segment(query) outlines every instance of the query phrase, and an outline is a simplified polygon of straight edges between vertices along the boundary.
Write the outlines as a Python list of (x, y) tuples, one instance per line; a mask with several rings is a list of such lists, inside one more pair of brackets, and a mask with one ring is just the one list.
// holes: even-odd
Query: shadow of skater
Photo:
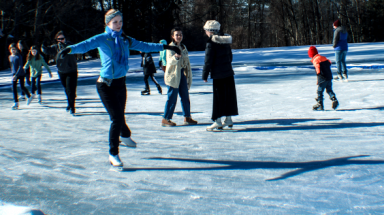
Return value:
[(147, 158), (149, 159), (156, 160), (168, 160), (177, 161), (192, 162), (214, 164), (220, 164), (224, 166), (195, 167), (149, 167), (127, 168), (123, 168), (122, 172), (135, 171), (160, 171), (164, 170), (171, 171), (191, 171), (214, 170), (240, 170), (263, 169), (297, 169), (288, 172), (278, 177), (270, 179), (267, 179), (267, 181), (271, 181), (280, 180), (299, 175), (306, 172), (313, 171), (325, 168), (338, 166), (355, 165), (367, 165), (384, 164), (384, 160), (349, 160), (353, 158), (369, 157), (369, 155), (356, 155), (358, 156), (353, 156), (337, 158), (326, 160), (319, 161), (299, 162), (285, 162), (263, 161), (227, 161), (217, 160), (195, 159), (176, 158), (158, 157)]

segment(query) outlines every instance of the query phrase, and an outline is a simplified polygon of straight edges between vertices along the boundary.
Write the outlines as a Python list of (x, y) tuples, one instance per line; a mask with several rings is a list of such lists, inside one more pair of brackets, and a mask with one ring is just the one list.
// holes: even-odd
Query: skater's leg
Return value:
[(32, 77), (32, 84), (31, 82), (32, 86), (32, 90), (31, 88), (32, 91), (33, 96), (34, 95), (36, 91), (36, 77)]
[(327, 81), (327, 83), (325, 87), (326, 89), (327, 94), (329, 95), (330, 99), (333, 97), (335, 97), (335, 94), (332, 89), (332, 81)]
[(123, 84), (119, 85), (119, 87), (117, 90), (116, 95), (117, 95), (120, 106), (120, 110), (122, 110), (122, 114), (123, 122), (121, 129), (120, 136), (126, 138), (131, 136), (131, 131), (128, 126), (125, 119), (125, 111), (127, 96), (127, 91), (125, 83), (125, 79), (127, 78), (123, 77), (124, 81)]
[(70, 107), (70, 103), (68, 98), (67, 89), (67, 74), (60, 72), (58, 72), (58, 75), (60, 79), (62, 85), (64, 89), (65, 95), (66, 93), (67, 101), (67, 111), (69, 111)]
[(151, 79), (155, 84), (157, 87), (159, 85), (153, 73), (152, 75), (151, 73), (150, 77)]
[(144, 75), (145, 89), (149, 91), (150, 89), (148, 79), (150, 76), (151, 75)]
[(109, 139), (110, 149), (109, 151), (110, 155), (118, 155), (119, 151), (119, 138), (121, 131), (121, 129), (125, 122), (124, 115), (124, 109), (122, 109), (120, 104), (119, 97), (116, 93), (117, 89), (119, 89), (119, 84), (123, 84), (120, 82), (125, 80), (125, 77), (120, 79), (114, 79), (110, 87), (109, 87), (104, 83), (96, 83), (98, 93), (102, 102), (108, 113), (112, 122), (110, 128), (109, 135)]
[(31, 85), (30, 72), (30, 68), (28, 68), (24, 71), (26, 72), (26, 76), (25, 77), (27, 85), (30, 86)]
[(167, 120), (173, 119), (172, 118), (173, 114), (175, 109), (175, 107), (177, 103), (177, 97), (179, 90), (179, 88), (174, 88), (169, 86), (168, 89), (168, 94), (167, 92), (168, 98), (165, 105), (164, 115), (163, 118)]
[(75, 107), (76, 93), (77, 87), (78, 73), (76, 72), (71, 72), (73, 73), (69, 73), (66, 78), (66, 85), (68, 99), (68, 103), (70, 107), (72, 112), (74, 113), (75, 111)]
[(41, 85), (41, 77), (43, 76), (39, 75), (41, 76), (36, 77), (37, 90), (37, 94), (41, 95), (42, 94)]
[(341, 53), (341, 51), (335, 51), (335, 57), (337, 68), (337, 73), (339, 77), (340, 77), (342, 73), (341, 64), (342, 64), (341, 61), (341, 56), (342, 58)]
[(324, 83), (319, 83), (317, 91), (317, 99), (316, 97), (317, 105), (316, 103), (313, 107), (313, 110), (324, 110), (323, 107), (323, 93), (325, 88), (327, 84), (327, 82), (322, 82)]
[(24, 77), (21, 77), (19, 80), (20, 87), (21, 89), (29, 99), (31, 96), (31, 95), (26, 87), (25, 88), (24, 81)]
[(181, 75), (182, 73), (179, 88), (179, 92), (182, 109), (184, 117), (191, 117), (190, 110), (190, 103), (188, 87), (187, 80), (183, 72), (182, 70)]
[(12, 88), (14, 101), (15, 103), (18, 102), (18, 98), (17, 85), (18, 79), (14, 80), (12, 80)]
[(347, 79), (348, 78), (347, 73), (346, 59), (347, 51), (342, 51), (341, 54), (340, 58), (341, 64), (341, 68), (344, 76), (346, 77), (343, 77)]

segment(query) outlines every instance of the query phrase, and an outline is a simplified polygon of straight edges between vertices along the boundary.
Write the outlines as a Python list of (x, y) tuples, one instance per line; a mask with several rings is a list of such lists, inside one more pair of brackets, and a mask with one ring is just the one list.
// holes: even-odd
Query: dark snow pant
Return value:
[[(35, 93), (37, 89), (39, 95), (43, 94), (42, 93), (41, 88), (41, 75), (40, 75), (36, 77), (32, 77), (32, 94), (36, 94)], [(37, 84), (37, 88), (36, 86)]]
[(234, 76), (230, 76), (230, 77), (219, 79), (213, 79), (213, 101), (212, 120), (214, 121), (219, 118), (225, 116), (233, 116), (238, 115), (237, 99), (236, 94), (236, 90), (235, 85)]
[(76, 108), (75, 107), (76, 92), (77, 84), (77, 79), (78, 75), (77, 70), (76, 72), (66, 73), (58, 72), (59, 77), (63, 86), (64, 87), (67, 98), (68, 106), (72, 109)]
[(125, 110), (127, 95), (126, 85), (125, 82), (126, 78), (124, 77), (117, 79), (113, 79), (110, 87), (104, 83), (97, 82), (96, 87), (97, 87), (97, 91), (101, 100), (109, 115), (112, 122), (110, 126), (109, 137), (109, 141), (110, 149), (109, 153), (112, 155), (117, 155), (119, 152), (119, 136), (124, 137), (131, 137), (131, 131), (126, 123), (125, 116)]
[(323, 93), (325, 89), (326, 91), (330, 97), (330, 100), (331, 98), (336, 96), (332, 89), (332, 80), (328, 80), (323, 82), (318, 85), (317, 93), (318, 95), (317, 100), (319, 101), (323, 101)]
[(31, 95), (28, 90), (24, 85), (24, 82), (25, 76), (21, 76), (16, 79), (16, 81), (13, 80), (12, 82), (12, 86), (14, 102), (18, 102), (18, 98), (17, 85), (18, 80), (19, 80), (19, 84), (22, 91), (29, 98)]
[(163, 118), (167, 120), (168, 120), (172, 119), (173, 115), (177, 102), (177, 95), (179, 94), (181, 102), (182, 110), (184, 117), (191, 117), (190, 108), (190, 103), (188, 87), (187, 81), (182, 68), (181, 73), (181, 78), (179, 88), (174, 88), (170, 86), (168, 86), (168, 94), (167, 92), (168, 97), (167, 101), (165, 105), (164, 115)]
[(155, 84), (157, 86), (159, 85), (156, 79), (153, 74), (147, 74), (149, 75), (144, 75), (145, 89), (150, 90), (149, 83), (148, 84), (148, 79), (150, 76), (152, 80)]

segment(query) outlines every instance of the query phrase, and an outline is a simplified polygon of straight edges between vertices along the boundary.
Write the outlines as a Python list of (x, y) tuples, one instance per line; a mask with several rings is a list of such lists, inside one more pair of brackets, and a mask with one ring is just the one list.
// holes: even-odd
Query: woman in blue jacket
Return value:
[(347, 41), (348, 37), (348, 33), (346, 27), (341, 25), (341, 22), (338, 20), (333, 23), (334, 32), (333, 45), (335, 52), (335, 53), (337, 68), (338, 79), (343, 80), (343, 79), (347, 81), (348, 77), (346, 63), (346, 57), (348, 50), (348, 43)]
[(59, 58), (63, 58), (68, 54), (83, 54), (90, 50), (97, 48), (99, 52), (102, 66), (99, 79), (97, 81), (96, 85), (99, 96), (110, 117), (112, 122), (110, 127), (109, 136), (109, 143), (110, 147), (109, 154), (109, 160), (112, 166), (124, 166), (119, 157), (119, 139), (125, 146), (132, 147), (136, 147), (136, 142), (131, 139), (131, 132), (125, 121), (125, 109), (127, 96), (125, 80), (126, 78), (126, 73), (129, 69), (128, 65), (129, 49), (145, 52), (157, 52), (166, 49), (170, 49), (174, 50), (176, 48), (157, 43), (145, 43), (124, 35), (122, 31), (122, 12), (111, 8), (105, 15), (105, 24), (107, 25), (104, 33), (97, 35), (77, 44), (69, 46), (59, 53)]

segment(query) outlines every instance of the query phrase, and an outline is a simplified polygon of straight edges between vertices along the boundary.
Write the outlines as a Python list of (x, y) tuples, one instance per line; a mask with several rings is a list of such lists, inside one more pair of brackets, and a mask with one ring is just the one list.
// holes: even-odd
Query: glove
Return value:
[(181, 55), (181, 52), (179, 48), (175, 46), (163, 45), (164, 47), (164, 49), (166, 49), (174, 51), (176, 54)]
[(70, 51), (71, 53), (71, 48), (67, 48), (63, 49), (63, 50), (59, 52), (58, 57), (60, 59), (64, 59), (65, 58), (67, 54), (69, 54)]

